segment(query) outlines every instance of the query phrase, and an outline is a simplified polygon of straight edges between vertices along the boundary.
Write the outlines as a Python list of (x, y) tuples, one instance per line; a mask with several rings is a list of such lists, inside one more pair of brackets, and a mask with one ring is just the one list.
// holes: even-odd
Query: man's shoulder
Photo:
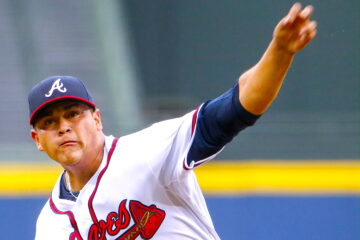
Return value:
[(191, 126), (192, 118), (193, 115), (195, 110), (194, 110), (180, 117), (164, 120), (151, 124), (151, 125), (133, 133), (128, 135), (125, 135), (124, 138), (134, 138), (140, 136), (158, 136), (172, 134), (172, 133), (177, 131), (182, 125), (187, 124)]
[[(120, 136), (117, 145), (114, 155), (116, 155), (121, 152), (122, 154), (127, 153), (134, 153), (134, 150), (138, 154), (148, 152), (153, 152), (166, 147), (173, 144), (175, 139), (179, 136), (188, 136), (191, 132), (192, 123), (192, 119), (193, 111), (181, 117), (162, 121), (153, 124), (141, 130), (124, 136)], [(112, 139), (115, 138), (111, 136), (106, 136), (106, 143), (107, 147), (111, 146)], [(139, 148), (141, 150), (139, 153)]]

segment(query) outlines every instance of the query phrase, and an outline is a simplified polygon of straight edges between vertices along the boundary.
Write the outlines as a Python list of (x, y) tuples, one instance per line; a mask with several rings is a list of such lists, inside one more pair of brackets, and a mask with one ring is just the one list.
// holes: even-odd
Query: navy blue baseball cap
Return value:
[(83, 102), (89, 105), (94, 108), (97, 108), (90, 93), (84, 84), (80, 79), (70, 76), (53, 76), (43, 80), (33, 87), (28, 94), (28, 98), (30, 118), (29, 123), (33, 125), (37, 115), (39, 114), (39, 112), (47, 107), (51, 104), (69, 99)]

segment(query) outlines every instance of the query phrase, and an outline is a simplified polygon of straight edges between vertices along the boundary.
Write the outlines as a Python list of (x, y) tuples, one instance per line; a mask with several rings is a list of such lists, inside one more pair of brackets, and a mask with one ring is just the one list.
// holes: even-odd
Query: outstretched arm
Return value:
[(292, 7), (287, 15), (279, 22), (274, 31), (272, 40), (264, 54), (258, 63), (239, 77), (239, 99), (242, 106), (251, 113), (257, 115), (264, 113), (276, 97), (280, 89), (286, 74), (292, 62), (294, 55), (301, 50), (315, 37), (317, 25), (315, 21), (310, 20), (313, 11), (313, 7), (309, 6), (302, 8), (300, 3), (295, 3)]
[(272, 40), (264, 54), (258, 63), (239, 78), (238, 84), (221, 96), (205, 103), (198, 113), (196, 123), (196, 128), (193, 142), (186, 159), (186, 164), (187, 168), (191, 168), (205, 162), (209, 157), (221, 150), (224, 145), (232, 140), (235, 135), (245, 128), (254, 124), (263, 112), (265, 112), (275, 98), (282, 84), (284, 78), (290, 66), (295, 54), (306, 46), (316, 36), (316, 22), (310, 20), (313, 10), (313, 6), (308, 6), (303, 9), (299, 3), (295, 3), (287, 15), (279, 23), (275, 28)]

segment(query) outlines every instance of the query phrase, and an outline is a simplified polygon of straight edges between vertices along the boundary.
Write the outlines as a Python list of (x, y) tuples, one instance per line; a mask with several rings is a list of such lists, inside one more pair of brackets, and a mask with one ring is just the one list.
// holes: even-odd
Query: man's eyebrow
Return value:
[(50, 116), (53, 114), (53, 111), (49, 110), (51, 109), (47, 109), (42, 111), (38, 114), (37, 119), (39, 119)]
[(81, 104), (77, 103), (71, 103), (67, 105), (65, 105), (63, 109), (66, 110), (67, 110), (75, 106), (79, 106)]
[[(39, 113), (37, 118), (39, 119), (42, 118), (46, 117), (51, 116), (53, 115), (53, 111), (51, 109), (50, 107), (50, 109), (46, 109), (42, 111)], [(81, 105), (78, 103), (71, 103), (69, 104), (64, 106), (63, 109), (66, 110), (67, 110), (75, 106)]]

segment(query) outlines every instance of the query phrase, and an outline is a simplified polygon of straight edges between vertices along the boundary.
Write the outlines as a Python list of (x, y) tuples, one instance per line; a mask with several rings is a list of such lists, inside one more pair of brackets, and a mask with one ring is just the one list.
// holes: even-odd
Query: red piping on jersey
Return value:
[(56, 207), (52, 199), (52, 197), (50, 197), (49, 203), (52, 210), (54, 212), (57, 214), (64, 214), (68, 215), (71, 224), (74, 229), (74, 232), (70, 234), (69, 240), (83, 240), (79, 232), (78, 228), (74, 215), (71, 211), (61, 211), (58, 209)]
[[(193, 115), (192, 120), (192, 124), (191, 135), (193, 136), (195, 129), (197, 121), (199, 110), (201, 106), (200, 106), (198, 107), (197, 107)], [(183, 162), (183, 168), (186, 170), (192, 170), (185, 165), (186, 158), (185, 158)]]
[(95, 187), (95, 188), (89, 199), (88, 204), (90, 214), (94, 224), (98, 225), (98, 221), (94, 210), (93, 207), (93, 200), (97, 191), (100, 181), (103, 175), (107, 169), (109, 165), (111, 157), (115, 149), (118, 140), (116, 137), (113, 141), (112, 145), (108, 154), (106, 166), (102, 169), (97, 179), (97, 181)]
[(193, 115), (192, 122), (192, 129), (191, 134), (193, 135), (195, 128), (197, 120), (198, 113), (200, 106), (198, 106)]

